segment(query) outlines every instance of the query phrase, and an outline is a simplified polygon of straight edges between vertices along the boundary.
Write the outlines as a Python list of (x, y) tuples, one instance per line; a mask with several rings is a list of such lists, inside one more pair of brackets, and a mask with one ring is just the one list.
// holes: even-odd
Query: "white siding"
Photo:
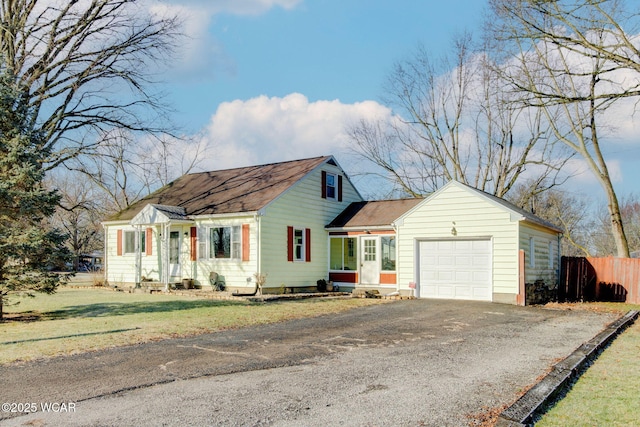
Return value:
[[(260, 238), (262, 259), (262, 273), (268, 274), (265, 287), (296, 286), (315, 286), (317, 280), (328, 278), (328, 234), (324, 227), (352, 202), (361, 200), (357, 192), (340, 168), (328, 164), (324, 164), (290, 189), (267, 208), (264, 216), (260, 218), (262, 234)], [(311, 229), (311, 262), (289, 262), (287, 258), (287, 226)], [(326, 200), (321, 197), (321, 170), (343, 175), (342, 203), (335, 200)]]
[[(136, 253), (131, 253), (117, 255), (117, 238), (118, 230), (122, 230), (124, 239), (124, 232), (137, 230), (126, 223), (105, 225), (106, 250), (105, 259), (107, 261), (106, 265), (105, 278), (109, 284), (122, 286), (126, 284), (129, 285), (135, 283), (135, 271)], [(145, 252), (142, 253), (141, 258), (142, 267), (141, 272), (142, 276), (158, 281), (160, 277), (160, 273), (158, 269), (158, 262), (160, 258), (160, 249), (158, 237), (158, 230), (154, 227), (150, 227), (153, 229), (152, 242), (152, 254), (147, 256)], [(141, 228), (141, 233), (146, 233), (147, 225)]]
[(512, 219), (508, 210), (488, 201), (481, 196), (456, 185), (450, 185), (419, 205), (405, 217), (402, 224), (398, 227), (399, 241), (399, 283), (402, 289), (408, 289), (409, 282), (418, 282), (415, 261), (416, 241), (427, 239), (460, 239), (486, 237), (491, 238), (493, 260), (492, 277), (494, 293), (518, 294), (518, 221)]
[[(219, 274), (231, 290), (243, 288), (247, 286), (254, 286), (254, 275), (257, 271), (257, 222), (253, 216), (246, 217), (224, 218), (217, 218), (213, 217), (206, 219), (198, 219), (195, 226), (204, 231), (199, 235), (204, 235), (207, 248), (209, 245), (209, 229), (213, 227), (236, 226), (242, 227), (243, 224), (249, 224), (249, 261), (242, 261), (242, 259), (225, 259), (211, 258), (208, 256), (201, 258), (199, 253), (197, 261), (188, 261), (187, 263), (192, 272), (190, 277), (196, 280), (203, 288), (210, 287), (209, 278), (212, 271)], [(189, 246), (187, 246), (187, 256), (189, 252)], [(187, 238), (187, 245), (190, 243)], [(239, 240), (242, 241), (241, 235)]]
[[(559, 267), (558, 250), (558, 234), (533, 224), (526, 223), (522, 223), (520, 230), (520, 237), (519, 241), (520, 249), (525, 250), (525, 283), (533, 283), (537, 280), (543, 280), (545, 284), (553, 286), (557, 284)], [(533, 242), (534, 254), (534, 261), (532, 262), (531, 246), (530, 242)], [(551, 254), (550, 247), (554, 248)]]

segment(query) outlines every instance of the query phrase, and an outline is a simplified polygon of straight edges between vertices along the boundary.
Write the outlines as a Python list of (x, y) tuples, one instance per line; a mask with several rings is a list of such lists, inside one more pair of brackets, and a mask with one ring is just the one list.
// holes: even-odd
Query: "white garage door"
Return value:
[(420, 297), (431, 298), (475, 300), (492, 301), (492, 257), (490, 240), (442, 240), (440, 241), (422, 241), (419, 245), (420, 277), (419, 279)]

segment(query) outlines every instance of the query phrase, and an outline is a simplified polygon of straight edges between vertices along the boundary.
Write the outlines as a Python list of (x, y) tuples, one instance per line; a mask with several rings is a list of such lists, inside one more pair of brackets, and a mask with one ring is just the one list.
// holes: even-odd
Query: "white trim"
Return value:
[(247, 218), (251, 219), (257, 215), (263, 215), (258, 211), (252, 211), (248, 212), (243, 212), (231, 213), (217, 214), (195, 215), (189, 215), (189, 218), (195, 220), (210, 220), (232, 218), (236, 218), (240, 219), (243, 218)]
[(468, 237), (452, 237), (414, 238), (414, 277), (416, 286), (415, 291), (415, 295), (417, 298), (421, 298), (421, 268), (420, 261), (421, 257), (420, 250), (422, 242), (458, 241), (485, 241), (489, 242), (490, 246), (489, 248), (491, 261), (489, 267), (489, 280), (490, 290), (489, 299), (487, 300), (481, 299), (484, 301), (493, 301), (494, 283), (494, 240), (492, 236), (476, 236)]
[[(306, 244), (307, 246), (306, 237), (306, 229), (309, 227), (304, 227), (292, 226), (293, 230), (293, 240), (292, 244), (293, 256), (293, 262), (306, 262)], [(296, 231), (301, 231), (301, 244), (300, 259), (296, 255), (296, 249), (297, 245), (296, 240)]]
[(471, 187), (454, 180), (453, 179), (431, 194), (411, 209), (407, 211), (398, 218), (396, 222), (402, 221), (416, 210), (421, 209), (423, 205), (428, 203), (433, 199), (437, 197), (449, 188), (453, 186), (470, 194), (480, 197), (485, 201), (498, 208), (506, 212), (510, 213), (513, 221), (518, 221), (525, 222), (556, 232), (561, 232), (560, 228), (551, 228), (542, 224), (530, 221), (522, 215), (522, 213), (512, 209), (509, 207), (496, 201), (489, 197), (480, 190)]
[(373, 231), (395, 231), (393, 227), (394, 222), (389, 225), (363, 226), (338, 227), (325, 227), (326, 232), (348, 232), (352, 231), (359, 232), (363, 232), (363, 234), (366, 230)]

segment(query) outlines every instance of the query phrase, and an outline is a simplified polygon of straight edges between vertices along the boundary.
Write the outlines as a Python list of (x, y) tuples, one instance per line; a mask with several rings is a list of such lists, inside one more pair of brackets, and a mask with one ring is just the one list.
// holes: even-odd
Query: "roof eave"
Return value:
[(357, 231), (372, 230), (376, 231), (387, 230), (394, 230), (394, 226), (390, 224), (388, 225), (364, 225), (358, 226), (336, 227), (325, 227), (325, 230), (330, 232), (353, 231)]

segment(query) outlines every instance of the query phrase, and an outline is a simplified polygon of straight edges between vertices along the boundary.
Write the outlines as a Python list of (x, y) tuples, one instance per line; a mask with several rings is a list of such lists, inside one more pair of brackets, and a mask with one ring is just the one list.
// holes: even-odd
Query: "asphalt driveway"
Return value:
[[(425, 300), (406, 300), (348, 311), (341, 314), (164, 341), (35, 362), (0, 366), (2, 403), (34, 403), (38, 411), (27, 414), (0, 412), (0, 425), (176, 425), (275, 426), (458, 426), (469, 425), (483, 410), (511, 403), (522, 389), (531, 384), (551, 366), (616, 319), (612, 315), (587, 312), (553, 310), (486, 303)], [(44, 411), (42, 404), (67, 403), (56, 412)]]

